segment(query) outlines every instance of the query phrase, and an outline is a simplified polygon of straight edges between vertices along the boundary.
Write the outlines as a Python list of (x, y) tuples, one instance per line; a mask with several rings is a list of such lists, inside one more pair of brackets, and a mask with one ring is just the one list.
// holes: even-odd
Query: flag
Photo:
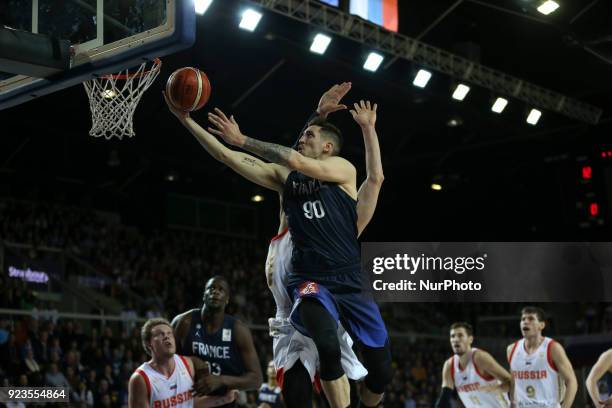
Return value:
[(357, 15), (376, 24), (380, 25), (389, 30), (397, 32), (398, 28), (398, 0), (350, 0), (350, 13)]

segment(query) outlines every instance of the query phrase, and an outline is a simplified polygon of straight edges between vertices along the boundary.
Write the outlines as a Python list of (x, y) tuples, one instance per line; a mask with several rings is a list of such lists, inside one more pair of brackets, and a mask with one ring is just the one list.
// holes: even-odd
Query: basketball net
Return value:
[(121, 139), (125, 136), (130, 137), (135, 135), (133, 128), (133, 118), (135, 110), (142, 96), (158, 76), (161, 66), (161, 62), (158, 58), (153, 61), (144, 61), (137, 70), (130, 73), (129, 68), (117, 74), (105, 75), (83, 82), (84, 86), (90, 102), (90, 108), (92, 115), (92, 127), (88, 134), (94, 137), (104, 137), (108, 140), (114, 137)]

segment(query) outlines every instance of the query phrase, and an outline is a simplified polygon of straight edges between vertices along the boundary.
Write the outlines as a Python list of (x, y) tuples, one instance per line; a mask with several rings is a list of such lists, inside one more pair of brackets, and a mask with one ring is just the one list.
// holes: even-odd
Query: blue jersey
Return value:
[[(214, 333), (207, 333), (205, 326), (201, 319), (201, 309), (195, 309), (191, 311), (191, 323), (189, 331), (182, 345), (182, 349), (185, 356), (194, 356), (210, 363), (211, 374), (216, 375), (220, 375), (241, 376), (245, 371), (241, 355), (234, 338), (234, 327), (236, 320), (233, 316), (226, 314), (221, 328)], [(219, 394), (225, 393), (228, 390), (219, 390)], [(223, 407), (235, 406), (230, 404)]]
[(258, 406), (264, 403), (268, 405), (272, 408), (280, 408), (284, 407), (281, 397), (281, 391), (280, 387), (271, 388), (266, 382), (260, 388), (257, 401)]
[(361, 290), (360, 257), (360, 248), (357, 238), (357, 222), (356, 201), (340, 188), (338, 184), (314, 179), (293, 170), (288, 176), (283, 190), (283, 208), (288, 220), (294, 247), (292, 258), (292, 271), (289, 276), (288, 287), (294, 286), (306, 280), (311, 280), (325, 285), (333, 292), (348, 290)]

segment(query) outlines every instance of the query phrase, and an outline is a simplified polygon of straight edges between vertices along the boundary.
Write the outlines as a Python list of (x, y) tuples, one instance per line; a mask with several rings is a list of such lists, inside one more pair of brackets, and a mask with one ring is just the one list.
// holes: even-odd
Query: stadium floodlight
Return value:
[(442, 189), (442, 185), (437, 183), (432, 183), (431, 185), (431, 189), (435, 191), (441, 191)]
[(463, 101), (469, 92), (470, 91), (470, 87), (466, 85), (462, 84), (459, 84), (456, 88), (452, 96), (452, 98), (459, 101)]
[(203, 15), (207, 10), (212, 3), (213, 0), (195, 0), (194, 2), (195, 6), (195, 10), (197, 14)]
[(430, 79), (432, 75), (431, 72), (422, 69), (420, 70), (419, 70), (416, 76), (413, 81), (413, 85), (414, 85), (421, 88), (425, 88)]
[(249, 8), (250, 9), (245, 10), (242, 15), (242, 19), (239, 25), (240, 28), (246, 30), (250, 31), (254, 31), (262, 17), (262, 14), (254, 10)]
[(382, 62), (384, 58), (383, 56), (377, 53), (373, 52), (371, 52), (368, 56), (363, 66), (364, 69), (370, 71), (374, 72), (378, 69)]
[(551, 0), (547, 0), (536, 9), (541, 13), (545, 15), (549, 15), (555, 11), (559, 8), (559, 4), (556, 2)]
[(310, 51), (317, 54), (324, 54), (327, 48), (331, 41), (331, 37), (328, 36), (320, 33), (316, 35), (310, 48)]
[(542, 113), (542, 112), (536, 109), (532, 109), (529, 114), (526, 121), (527, 121), (528, 124), (532, 125), (536, 125), (541, 117)]
[(260, 194), (256, 194), (252, 196), (251, 199), (252, 202), (260, 202), (264, 201), (264, 196)]
[(508, 103), (508, 100), (504, 99), (505, 98), (498, 97), (493, 105), (491, 110), (496, 113), (502, 113)]

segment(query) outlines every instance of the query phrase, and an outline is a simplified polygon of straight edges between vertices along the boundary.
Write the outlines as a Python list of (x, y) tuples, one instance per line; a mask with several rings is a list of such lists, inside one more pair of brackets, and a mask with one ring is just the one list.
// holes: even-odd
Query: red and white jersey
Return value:
[(485, 373), (481, 372), (475, 363), (474, 356), (479, 349), (473, 348), (468, 352), (468, 364), (464, 367), (460, 367), (460, 357), (455, 355), (450, 359), (451, 367), (451, 374), (455, 388), (465, 408), (494, 407), (506, 408), (510, 406), (509, 400), (507, 394), (500, 391), (490, 392), (482, 389), (485, 387), (490, 387), (498, 385), (499, 381), (493, 377)]
[(174, 354), (175, 369), (169, 378), (153, 369), (148, 362), (141, 365), (136, 371), (145, 380), (151, 408), (168, 408), (172, 407), (189, 408), (193, 408), (193, 399), (192, 390), (194, 385), (193, 376), (185, 357)]
[(525, 340), (521, 339), (514, 343), (509, 358), (510, 367), (515, 383), (515, 400), (519, 408), (523, 407), (528, 408), (551, 408), (560, 407), (560, 400), (561, 392), (560, 377), (553, 362), (551, 352), (551, 347), (554, 341), (546, 336), (535, 352), (528, 354), (525, 347)]
[(293, 304), (286, 289), (289, 272), (291, 271), (291, 258), (293, 251), (293, 243), (288, 228), (273, 238), (270, 243), (265, 269), (268, 286), (272, 293), (276, 304), (276, 319), (284, 319), (289, 317)]

